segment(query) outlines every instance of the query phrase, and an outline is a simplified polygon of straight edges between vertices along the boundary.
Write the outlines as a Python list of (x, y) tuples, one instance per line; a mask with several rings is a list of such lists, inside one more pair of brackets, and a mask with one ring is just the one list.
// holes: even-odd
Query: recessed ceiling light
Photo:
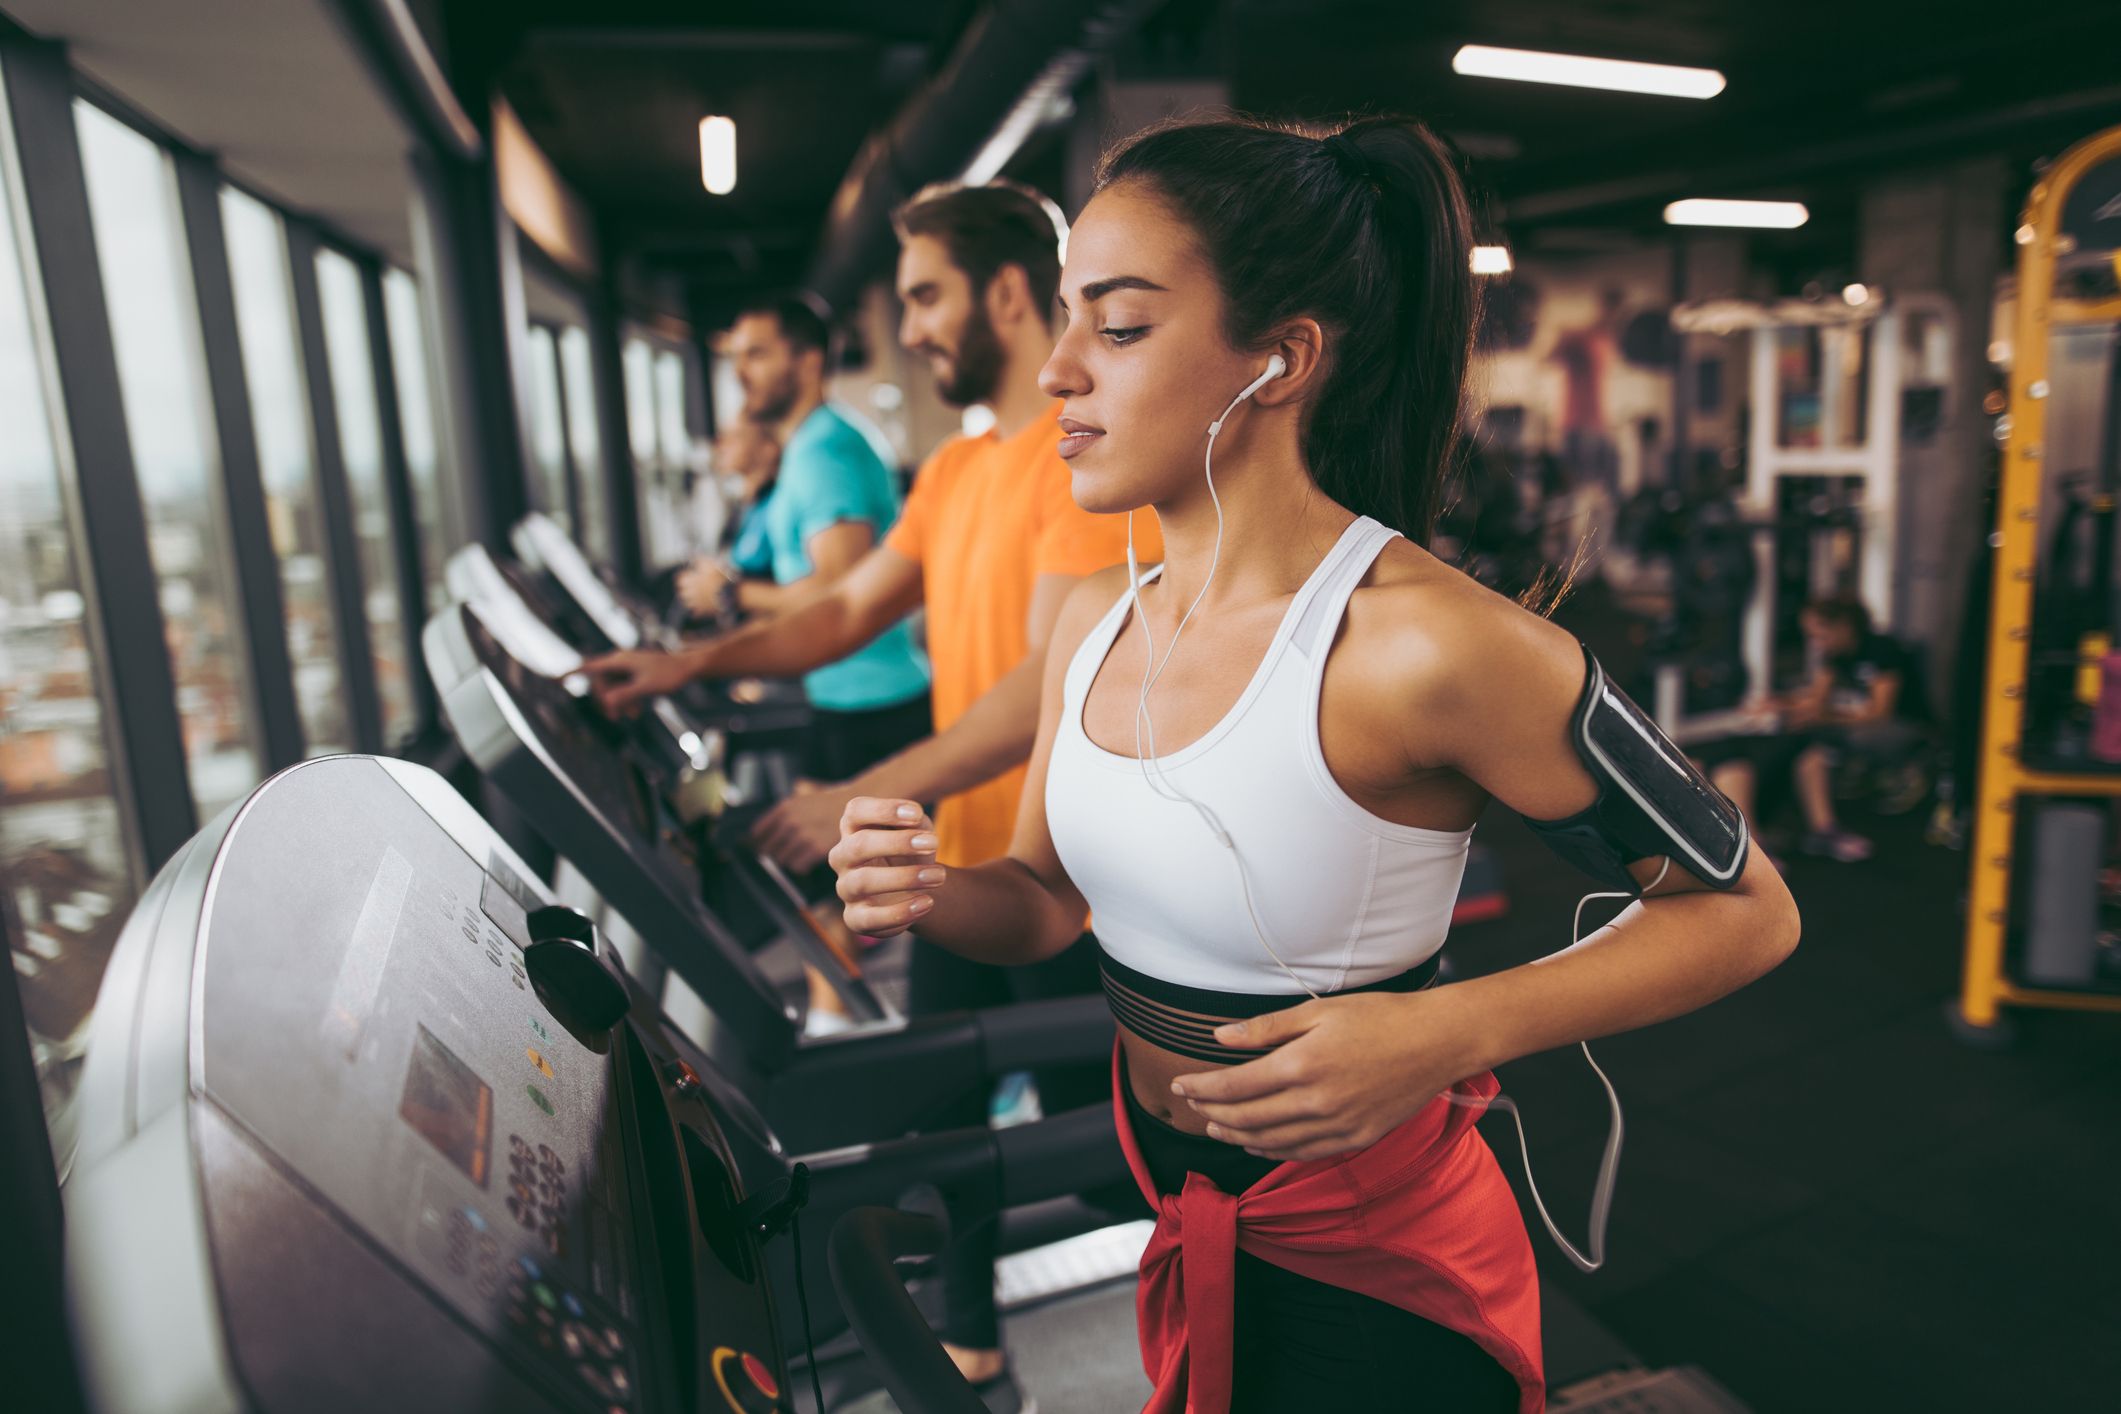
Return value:
[(701, 119), (699, 126), (702, 182), (710, 194), (725, 195), (732, 191), (736, 183), (736, 132), (733, 120), (725, 116), (711, 116)]
[(1716, 70), (1467, 44), (1454, 55), (1453, 70), (1463, 75), (1697, 99), (1712, 98), (1726, 87), (1726, 79)]
[(1673, 202), (1665, 207), (1664, 218), (1667, 224), (1679, 225), (1787, 229), (1803, 226), (1809, 219), (1808, 209), (1800, 202), (1693, 198)]

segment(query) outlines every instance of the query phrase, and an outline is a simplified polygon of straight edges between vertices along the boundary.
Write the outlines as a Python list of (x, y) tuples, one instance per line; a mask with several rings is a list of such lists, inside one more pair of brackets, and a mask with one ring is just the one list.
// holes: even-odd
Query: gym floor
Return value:
[[(1804, 915), (1803, 943), (1788, 963), (1739, 995), (1676, 1021), (1592, 1045), (1626, 1107), (1626, 1138), (1604, 1271), (1581, 1276), (1535, 1226), (1534, 1245), (1552, 1284), (1584, 1305), (1650, 1365), (1698, 1363), (1757, 1411), (2050, 1410), (2114, 1407), (2121, 1370), (2121, 1264), (2114, 1261), (2121, 1167), (2121, 1039), (2108, 1016), (2020, 1014), (2014, 1050), (1979, 1052), (1953, 1039), (1941, 1007), (1957, 987), (1967, 855), (1925, 844), (1922, 812), (1877, 819), (1854, 803), (1844, 822), (1877, 841), (1876, 857), (1858, 865), (1793, 858), (1786, 877)], [(1558, 1223), (1580, 1244), (1607, 1117), (1603, 1093), (1576, 1048), (1506, 1066), (1502, 1084), (1525, 1108), (1535, 1172)], [(1483, 819), (1475, 838), (1501, 852), (1511, 909), (1505, 919), (1455, 928), (1449, 953), (1461, 976), (1510, 966), (1564, 947), (1580, 886), (1507, 810)], [(1593, 602), (1557, 615), (1610, 663), (1625, 651)], [(1482, 1127), (1521, 1195), (1523, 1170), (1509, 1118), (1495, 1114)]]

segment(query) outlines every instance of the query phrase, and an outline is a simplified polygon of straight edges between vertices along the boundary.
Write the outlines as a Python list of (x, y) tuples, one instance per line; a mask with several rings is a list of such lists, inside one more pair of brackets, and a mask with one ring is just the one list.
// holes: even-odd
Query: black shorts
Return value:
[(933, 733), (930, 695), (925, 693), (893, 706), (850, 712), (813, 709), (811, 727), (802, 762), (803, 775), (811, 779), (832, 784), (849, 780)]

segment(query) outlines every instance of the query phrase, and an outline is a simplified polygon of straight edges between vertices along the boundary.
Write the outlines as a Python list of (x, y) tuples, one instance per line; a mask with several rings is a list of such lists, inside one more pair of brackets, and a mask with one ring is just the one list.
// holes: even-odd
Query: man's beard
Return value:
[(752, 422), (764, 425), (776, 424), (785, 418), (792, 409), (797, 397), (795, 379), (788, 377), (748, 400), (744, 415)]
[(976, 306), (967, 315), (948, 378), (938, 378), (938, 395), (951, 406), (964, 407), (990, 400), (996, 392), (1006, 360), (1006, 353), (983, 309)]

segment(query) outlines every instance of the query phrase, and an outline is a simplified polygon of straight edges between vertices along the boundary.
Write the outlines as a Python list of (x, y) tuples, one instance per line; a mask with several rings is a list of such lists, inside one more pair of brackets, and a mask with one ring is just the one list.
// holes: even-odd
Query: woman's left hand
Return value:
[(1318, 1159), (1363, 1149), (1392, 1130), (1452, 1084), (1485, 1068), (1476, 1062), (1458, 1001), (1446, 992), (1333, 996), (1216, 1029), (1219, 1044), (1246, 1049), (1274, 1047), (1270, 1055), (1236, 1066), (1176, 1077), (1172, 1090), (1210, 1123), (1209, 1135), (1261, 1156), (1284, 1161)]

